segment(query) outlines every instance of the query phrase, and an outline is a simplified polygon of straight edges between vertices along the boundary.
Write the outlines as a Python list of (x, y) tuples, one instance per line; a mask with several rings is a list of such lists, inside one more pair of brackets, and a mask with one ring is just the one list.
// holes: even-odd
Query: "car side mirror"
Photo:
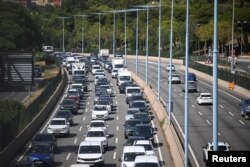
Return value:
[(67, 122), (67, 125), (70, 125), (70, 122)]
[(75, 150), (75, 154), (78, 154), (77, 150), (76, 152)]
[(106, 137), (109, 137), (109, 135), (106, 135)]
[(239, 106), (242, 106), (242, 103), (239, 103)]
[(119, 162), (122, 162), (122, 160), (123, 159), (119, 158)]
[(201, 147), (204, 149), (207, 147), (203, 146)]
[(89, 126), (91, 125), (87, 125), (87, 128), (91, 127)]

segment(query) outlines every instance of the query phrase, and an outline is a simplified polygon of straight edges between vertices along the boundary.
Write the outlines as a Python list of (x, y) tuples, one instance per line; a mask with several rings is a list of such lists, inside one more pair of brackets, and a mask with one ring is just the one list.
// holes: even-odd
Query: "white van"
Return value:
[(101, 69), (101, 66), (99, 65), (92, 65), (92, 71), (91, 71), (94, 76), (95, 74), (95, 73), (97, 69)]
[(130, 86), (126, 87), (125, 93), (126, 95), (126, 100), (128, 98), (133, 94), (141, 94), (142, 92), (140, 88), (141, 87), (133, 87)]
[(123, 149), (123, 153), (121, 158), (119, 159), (121, 163), (121, 166), (132, 167), (134, 166), (134, 161), (137, 156), (141, 155), (145, 155), (145, 148), (142, 146), (125, 146)]

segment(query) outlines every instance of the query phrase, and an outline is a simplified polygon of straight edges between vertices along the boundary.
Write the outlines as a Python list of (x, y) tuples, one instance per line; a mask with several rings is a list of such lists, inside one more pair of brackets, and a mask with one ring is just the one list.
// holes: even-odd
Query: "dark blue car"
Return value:
[(246, 119), (250, 119), (250, 99), (242, 99), (242, 100), (239, 104), (241, 108), (241, 115)]
[(35, 167), (36, 166), (44, 166), (49, 167), (47, 166), (52, 166), (54, 162), (54, 153), (52, 149), (50, 144), (48, 143), (39, 143), (32, 145), (31, 150), (29, 153), (27, 157), (27, 161), (33, 163)]

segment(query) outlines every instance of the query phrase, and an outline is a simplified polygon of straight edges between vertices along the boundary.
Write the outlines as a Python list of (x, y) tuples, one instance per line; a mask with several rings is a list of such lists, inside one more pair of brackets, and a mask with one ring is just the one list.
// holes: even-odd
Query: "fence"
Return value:
[[(250, 90), (250, 76), (248, 73), (244, 72), (242, 72), (236, 71), (235, 74), (232, 74), (230, 69), (224, 68), (219, 68), (218, 71), (218, 78), (223, 80), (226, 81), (230, 82), (234, 81), (235, 84), (239, 86), (248, 90)], [(190, 67), (199, 71), (203, 72), (207, 74), (212, 75), (213, 67), (211, 66), (206, 65), (196, 62), (199, 61), (205, 61), (205, 59), (204, 58), (192, 56), (190, 60), (189, 61), (189, 67)], [(183, 59), (183, 65), (185, 65), (185, 59)], [(222, 60), (222, 63), (224, 63), (224, 60)], [(220, 61), (219, 62), (220, 64)]]
[(4, 149), (26, 126), (32, 121), (41, 110), (43, 106), (55, 91), (58, 85), (61, 81), (62, 80), (61, 67), (56, 77), (51, 80), (46, 88), (41, 94), (41, 95), (34, 100), (26, 109), (26, 110), (22, 112), (18, 115), (11, 121), (8, 123), (1, 125), (0, 126), (0, 150)]

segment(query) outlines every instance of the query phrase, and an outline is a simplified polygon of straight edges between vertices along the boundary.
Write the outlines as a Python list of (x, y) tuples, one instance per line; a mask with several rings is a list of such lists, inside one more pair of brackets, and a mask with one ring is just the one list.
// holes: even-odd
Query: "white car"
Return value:
[(99, 127), (107, 130), (108, 126), (106, 122), (103, 120), (92, 120), (88, 126), (87, 125), (88, 128)]
[(133, 145), (136, 146), (143, 146), (145, 148), (146, 154), (147, 155), (155, 155), (154, 148), (151, 141), (149, 140), (136, 140)]
[[(207, 142), (209, 143), (205, 146), (203, 146), (203, 160), (206, 164), (207, 166), (208, 156), (208, 151), (213, 151), (213, 142)], [(217, 151), (230, 151), (231, 148), (228, 143), (224, 142), (218, 142), (218, 147)]]
[(151, 166), (154, 167), (160, 167), (159, 161), (157, 157), (158, 156), (152, 155), (138, 155), (140, 156), (136, 156), (134, 163), (134, 166), (133, 167)]
[(107, 130), (103, 128), (99, 127), (93, 127), (89, 128), (87, 132), (85, 137), (85, 141), (97, 141), (102, 142), (103, 148), (108, 148), (108, 138), (109, 136)]
[(111, 76), (112, 74), (112, 78), (116, 78), (118, 73), (118, 69), (112, 69)]
[(70, 89), (80, 89), (82, 93), (83, 91), (84, 93), (84, 88), (83, 84), (79, 83), (73, 83), (75, 84), (71, 84)]
[[(170, 71), (171, 67), (170, 64), (166, 64), (166, 71)], [(172, 71), (175, 71), (175, 65), (172, 64)]]
[(109, 111), (106, 105), (95, 105), (94, 108), (94, 110), (92, 110), (92, 120), (96, 119), (100, 119), (105, 120), (109, 119)]
[(78, 151), (77, 158), (77, 163), (80, 164), (98, 164), (102, 165), (104, 164), (103, 149), (102, 143), (99, 141), (82, 141), (80, 144)]
[(197, 98), (197, 104), (201, 105), (202, 104), (212, 104), (213, 99), (212, 98), (212, 94), (210, 93), (200, 93), (200, 94)]
[(135, 113), (139, 113), (140, 112), (139, 108), (128, 108), (127, 112), (125, 116), (125, 120), (128, 121), (126, 120), (134, 119), (134, 115)]
[(121, 163), (121, 167), (133, 167), (134, 165), (134, 161), (136, 157), (137, 156), (141, 155), (145, 155), (146, 154), (145, 149), (143, 146), (124, 146), (123, 149), (122, 157), (119, 159)]
[(101, 69), (100, 65), (92, 65), (92, 70), (91, 71), (93, 75), (95, 75), (95, 71), (98, 69)]
[[(177, 74), (172, 74), (172, 80), (171, 78), (172, 83), (177, 83), (177, 84), (181, 83), (181, 80), (179, 75)], [(168, 84), (169, 82), (169, 75), (168, 77)]]
[(114, 91), (112, 86), (110, 85), (101, 85), (100, 88), (105, 88), (107, 90), (108, 94), (112, 95), (113, 93), (114, 95)]
[(105, 73), (103, 69), (97, 69), (96, 71), (95, 69), (94, 75), (105, 75)]
[(107, 107), (108, 111), (108, 113), (111, 113), (112, 109), (111, 111), (112, 105), (110, 102), (111, 101), (105, 100), (100, 100), (98, 99), (96, 103), (96, 105), (105, 105)]
[(53, 134), (56, 135), (65, 135), (69, 136), (70, 134), (70, 124), (71, 123), (67, 122), (66, 118), (53, 118), (50, 122), (47, 128), (47, 133)]

